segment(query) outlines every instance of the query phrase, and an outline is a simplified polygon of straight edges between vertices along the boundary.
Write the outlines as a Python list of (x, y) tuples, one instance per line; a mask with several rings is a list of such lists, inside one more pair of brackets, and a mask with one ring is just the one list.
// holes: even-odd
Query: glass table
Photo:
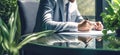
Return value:
[(24, 46), (22, 50), (23, 50), (22, 53), (23, 51), (23, 55), (108, 55), (106, 54), (113, 55), (120, 55), (120, 39), (119, 37), (115, 37), (115, 33), (109, 33), (108, 35), (104, 36), (101, 32), (101, 31), (98, 32), (94, 31), (92, 32), (83, 33), (79, 32), (69, 32), (55, 33), (49, 36), (45, 36), (36, 40), (35, 40), (31, 42), (25, 46)]

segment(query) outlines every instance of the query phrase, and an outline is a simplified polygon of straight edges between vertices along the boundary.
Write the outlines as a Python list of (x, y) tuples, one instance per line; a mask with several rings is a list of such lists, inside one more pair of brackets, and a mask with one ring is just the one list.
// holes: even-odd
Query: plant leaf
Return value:
[(44, 31), (36, 33), (30, 34), (26, 36), (23, 37), (27, 37), (21, 41), (18, 45), (17, 48), (19, 49), (24, 45), (28, 43), (33, 40), (35, 40), (41, 37), (50, 35), (54, 33), (56, 31), (50, 30), (46, 30), (48, 31)]
[(18, 12), (18, 7), (17, 7), (15, 12), (13, 12), (11, 16), (9, 21), (10, 29), (10, 43), (12, 43), (15, 37), (16, 31), (17, 31), (17, 27), (16, 23)]
[(8, 35), (9, 37), (9, 30), (7, 26), (4, 22), (4, 20), (3, 22), (1, 18), (0, 21), (1, 19), (0, 23), (1, 21), (0, 29), (1, 33), (0, 31), (2, 37), (6, 37), (6, 39), (9, 39)]
[(9, 41), (8, 40), (4, 38), (2, 44), (3, 49), (5, 50), (9, 50), (10, 49), (9, 46), (9, 42), (8, 44)]
[[(14, 38), (17, 44), (18, 42), (20, 41), (16, 39), (20, 39), (21, 35), (21, 27), (20, 16), (18, 12), (18, 10), (14, 13), (17, 15), (15, 15), (17, 19), (16, 18), (16, 22), (17, 26), (16, 24), (17, 30), (16, 31), (15, 38)], [(17, 9), (18, 9), (18, 8), (17, 7)]]
[(107, 34), (107, 30), (106, 29), (101, 32), (105, 35)]
[(107, 1), (108, 5), (109, 5), (106, 10), (107, 10), (107, 12), (111, 15), (115, 14), (114, 8), (115, 7), (111, 5), (114, 5), (108, 0)]
[(120, 6), (120, 2), (117, 0), (113, 0), (113, 2), (118, 6), (116, 7)]

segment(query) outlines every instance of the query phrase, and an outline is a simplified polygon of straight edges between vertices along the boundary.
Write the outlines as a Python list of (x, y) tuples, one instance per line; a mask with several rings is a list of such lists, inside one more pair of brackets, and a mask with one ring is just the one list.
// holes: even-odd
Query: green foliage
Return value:
[(3, 20), (7, 22), (12, 13), (11, 12), (15, 11), (15, 8), (17, 5), (16, 6), (17, 0), (0, 0), (0, 16)]
[(0, 55), (3, 55), (4, 51), (5, 52), (9, 55), (19, 55), (19, 51), (22, 47), (23, 46), (33, 40), (35, 40), (41, 37), (50, 35), (51, 34), (55, 32), (51, 30), (48, 30), (41, 32), (30, 34), (25, 35), (25, 37), (22, 41), (21, 38), (21, 27), (19, 14), (18, 9), (17, 0), (0, 0)]
[(23, 46), (29, 42), (33, 40), (35, 40), (43, 36), (47, 36), (55, 32), (51, 30), (48, 30), (46, 31), (35, 33), (25, 35), (25, 38), (21, 41), (20, 42), (21, 37), (20, 39), (21, 35), (19, 34), (21, 34), (20, 27), (19, 23), (20, 25), (20, 21), (19, 18), (20, 20), (18, 13), (19, 15), (18, 11), (18, 7), (16, 7), (16, 11), (12, 13), (8, 23), (7, 25), (1, 18), (0, 21), (0, 39), (1, 37), (0, 42), (0, 46), (2, 46), (3, 50), (9, 54), (10, 55), (19, 55), (19, 49), (23, 48), (21, 47)]
[[(102, 31), (105, 35), (104, 34), (103, 38), (106, 43), (104, 46), (105, 49), (109, 49), (114, 50), (112, 49), (119, 50), (120, 48), (120, 38), (119, 37), (115, 37), (114, 32), (113, 34), (109, 36), (108, 34), (107, 36), (107, 31), (111, 30), (112, 31), (116, 31), (119, 27), (120, 29), (120, 0), (106, 0), (108, 4), (108, 7), (105, 8), (106, 11), (101, 13), (102, 19), (103, 17), (103, 21), (105, 28), (106, 29)], [(112, 1), (112, 2), (111, 3), (111, 1)]]
[(104, 43), (104, 49), (119, 50), (120, 50), (120, 38), (118, 37), (113, 36), (115, 35), (109, 35), (111, 36), (103, 37), (103, 38), (106, 43), (105, 45)]
[(20, 26), (21, 28), (20, 24), (20, 20), (18, 19), (20, 19), (18, 13), (19, 15), (18, 11), (18, 7), (16, 6), (15, 10), (16, 8), (16, 10), (12, 12), (11, 11), (11, 16), (9, 18), (8, 23), (4, 23), (6, 22), (1, 19), (3, 18), (0, 18), (0, 34), (1, 40), (0, 44), (2, 47), (4, 51), (9, 52), (9, 53), (14, 52), (13, 49), (13, 45), (14, 47), (17, 42), (18, 42), (18, 38), (17, 40), (14, 38), (19, 37), (20, 38), (21, 33), (20, 28), (21, 30)]
[(102, 19), (103, 17), (103, 22), (105, 25), (106, 30), (103, 31), (104, 33), (109, 30), (114, 31), (119, 28), (120, 24), (120, 1), (118, 0), (112, 0), (112, 2), (109, 1), (111, 0), (107, 0), (107, 2), (109, 6), (105, 8), (106, 11), (101, 13)]

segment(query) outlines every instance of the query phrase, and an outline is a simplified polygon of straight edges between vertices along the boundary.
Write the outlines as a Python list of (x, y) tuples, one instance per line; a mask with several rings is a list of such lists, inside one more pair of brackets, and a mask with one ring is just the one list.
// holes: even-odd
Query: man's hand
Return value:
[(101, 22), (96, 22), (95, 27), (94, 26), (95, 30), (101, 31), (102, 29), (103, 31), (103, 26)]
[(90, 21), (86, 20), (83, 21), (78, 24), (78, 31), (82, 31), (85, 32), (89, 31), (94, 27), (92, 23)]
[(90, 36), (86, 37), (78, 36), (78, 40), (81, 41), (82, 41), (86, 44), (94, 38), (88, 37)]
[(83, 21), (78, 24), (78, 31), (81, 31), (86, 32), (92, 30), (92, 29), (100, 31), (103, 30), (103, 26), (101, 22), (100, 21), (98, 22), (93, 22), (86, 20)]

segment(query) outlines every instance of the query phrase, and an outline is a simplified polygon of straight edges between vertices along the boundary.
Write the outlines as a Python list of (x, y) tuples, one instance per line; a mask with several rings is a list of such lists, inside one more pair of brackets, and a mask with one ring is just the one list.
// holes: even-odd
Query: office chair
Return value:
[(21, 20), (21, 27), (22, 31), (21, 29), (22, 35), (24, 34), (33, 33), (34, 25), (35, 27), (37, 13), (39, 5), (40, 1), (39, 3), (40, 0), (18, 0), (19, 11)]

